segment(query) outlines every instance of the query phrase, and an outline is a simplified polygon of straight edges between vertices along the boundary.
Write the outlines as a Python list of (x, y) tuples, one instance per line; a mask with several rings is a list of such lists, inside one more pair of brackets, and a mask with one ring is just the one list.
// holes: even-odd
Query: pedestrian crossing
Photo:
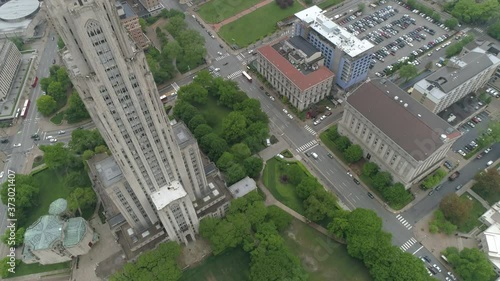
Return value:
[(477, 32), (481, 33), (485, 32), (481, 29), (476, 27), (477, 28), (474, 28)]
[(411, 248), (414, 244), (418, 242), (415, 238), (411, 237), (413, 238), (410, 239), (401, 246), (400, 245), (400, 249), (404, 252)]
[(240, 61), (242, 61), (244, 59), (240, 56), (241, 54), (237, 55), (236, 58)]
[(180, 88), (176, 82), (172, 83), (171, 86), (175, 89), (173, 90), (178, 91)]
[(296, 149), (297, 152), (302, 152), (306, 150), (310, 149), (318, 145), (318, 142), (315, 140), (313, 140), (303, 145)]
[(396, 217), (403, 225), (404, 226), (409, 230), (413, 229), (412, 228), (411, 224), (404, 219), (404, 217), (399, 214)]
[(227, 79), (232, 79), (242, 75), (242, 70), (239, 70), (227, 76)]
[(317, 134), (316, 130), (315, 132), (314, 129), (307, 125), (306, 124), (304, 128), (308, 131), (313, 135), (316, 136)]
[(227, 53), (223, 55), (215, 58), (216, 61), (219, 61), (229, 56), (229, 53)]

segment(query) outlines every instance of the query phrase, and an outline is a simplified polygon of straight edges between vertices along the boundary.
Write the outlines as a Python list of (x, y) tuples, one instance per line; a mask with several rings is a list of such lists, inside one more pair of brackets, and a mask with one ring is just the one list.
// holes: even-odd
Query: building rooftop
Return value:
[(21, 21), (37, 12), (40, 6), (40, 2), (37, 0), (10, 0), (10, 1), (1, 6), (0, 7), (0, 21), (6, 21), (4, 22), (15, 21), (13, 22)]
[(31, 225), (27, 229), (24, 236), (24, 243), (33, 250), (37, 250), (50, 248), (55, 241), (61, 239), (62, 235), (62, 231), (64, 222), (58, 217), (53, 215), (44, 215)]
[(51, 203), (49, 207), (49, 214), (52, 215), (60, 215), (64, 213), (66, 211), (67, 207), (67, 202), (65, 199), (61, 198), (59, 198)]
[(498, 268), (500, 268), (500, 229), (498, 224), (493, 224), (495, 225), (492, 225), (487, 229), (483, 232), (487, 245), (487, 249), (484, 249), (486, 252), (491, 262)]
[(410, 97), (407, 93), (391, 82), (384, 79), (375, 79), (364, 83), (355, 90), (347, 99), (347, 103), (360, 113), (410, 155), (417, 161), (421, 161), (426, 159), (446, 142), (459, 137), (460, 133), (438, 116)]
[(366, 40), (361, 40), (333, 21), (325, 16), (322, 9), (317, 6), (312, 6), (295, 14), (295, 16), (310, 26), (314, 30), (351, 57), (355, 57), (374, 47), (374, 45)]
[(177, 143), (181, 149), (191, 144), (197, 143), (196, 142), (196, 140), (183, 122), (177, 122), (174, 124), (172, 124), (172, 128), (174, 131), (174, 135), (175, 133)]
[(126, 2), (118, 2), (118, 0), (115, 4), (115, 6), (117, 9), (120, 19), (126, 19), (137, 16), (137, 15), (133, 10), (131, 6)]
[(121, 170), (115, 161), (113, 157), (106, 157), (105, 159), (96, 163), (95, 166), (99, 176), (100, 180), (103, 184), (106, 188), (107, 187), (119, 181), (123, 178), (123, 175)]
[(494, 204), (482, 215), (481, 214), (480, 220), (484, 223), (489, 226), (495, 224), (495, 223), (500, 224), (500, 202), (498, 202)]
[(253, 179), (247, 176), (243, 179), (239, 181), (228, 187), (229, 190), (234, 198), (239, 198), (244, 196), (257, 188), (256, 183)]
[(79, 243), (83, 238), (87, 229), (86, 226), (86, 220), (80, 217), (76, 217), (74, 218), (70, 218), (66, 223), (64, 231), (64, 236), (63, 245), (67, 248), (69, 248)]
[(286, 40), (296, 48), (299, 49), (303, 52), (308, 56), (311, 56), (320, 51), (316, 48), (310, 43), (306, 41), (303, 37), (299, 36), (294, 36)]
[(151, 193), (151, 198), (157, 210), (161, 210), (165, 207), (172, 202), (181, 198), (185, 197), (187, 194), (180, 182), (176, 181), (172, 181), (170, 185), (162, 187), (159, 191)]
[(461, 57), (462, 58), (455, 57), (449, 60), (448, 64), (422, 80), (418, 82), (419, 86), (428, 90), (432, 97), (436, 100), (442, 99), (445, 95), (464, 83), (476, 75), (494, 64), (498, 64), (500, 60), (491, 54), (487, 54), (483, 49), (477, 48)]
[(283, 56), (272, 46), (267, 45), (262, 47), (258, 49), (258, 52), (277, 68), (284, 75), (294, 84), (302, 91), (304, 91), (309, 88), (329, 78), (335, 76), (329, 69), (322, 65), (313, 71), (305, 70), (307, 71), (302, 71), (298, 69), (290, 62)]

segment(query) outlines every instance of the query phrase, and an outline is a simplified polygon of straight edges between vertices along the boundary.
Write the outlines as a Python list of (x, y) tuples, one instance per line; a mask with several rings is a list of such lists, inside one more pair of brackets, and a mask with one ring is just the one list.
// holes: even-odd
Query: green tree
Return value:
[(297, 185), (296, 190), (297, 196), (301, 199), (306, 199), (317, 190), (322, 188), (321, 184), (318, 182), (316, 178), (312, 177), (304, 177), (301, 182)]
[(64, 168), (66, 172), (72, 166), (74, 166), (75, 158), (71, 152), (66, 148), (64, 147), (64, 143), (59, 142), (54, 145), (43, 145), (39, 148), (45, 153), (43, 158), (46, 165), (51, 169), (57, 169)]
[(285, 172), (288, 177), (288, 182), (293, 185), (298, 185), (306, 175), (305, 174), (301, 167), (297, 164), (290, 164), (286, 166), (286, 168)]
[(466, 23), (484, 23), (491, 19), (495, 14), (498, 14), (499, 5), (498, 1), (494, 0), (486, 0), (478, 3), (473, 0), (459, 0), (455, 5), (451, 13), (455, 17)]
[(193, 106), (187, 102), (181, 99), (182, 100), (177, 101), (174, 107), (174, 115), (176, 118), (180, 118), (182, 120), (187, 124), (191, 118), (192, 118), (198, 114), (198, 110)]
[(65, 111), (65, 117), (70, 125), (90, 118), (90, 116), (83, 102), (80, 97), (76, 91), (73, 91), (69, 98), (69, 105), (67, 109)]
[(94, 151), (96, 147), (102, 145), (106, 145), (102, 137), (97, 129), (91, 130), (75, 129), (77, 130), (72, 131), (71, 138), (69, 143), (69, 147), (74, 153), (78, 154), (82, 154), (85, 150), (90, 150)]
[(147, 23), (145, 19), (141, 17), (139, 19), (139, 24), (141, 27), (142, 32), (145, 33), (146, 33)]
[(224, 139), (229, 143), (236, 143), (242, 140), (246, 133), (247, 120), (242, 113), (233, 111), (224, 118), (222, 122), (222, 128)]
[(65, 46), (65, 44), (61, 37), (58, 37), (57, 45), (59, 50), (64, 48)]
[(213, 130), (209, 125), (205, 124), (202, 124), (195, 128), (194, 132), (195, 138), (199, 140), (204, 136), (211, 133)]
[(246, 172), (243, 166), (239, 164), (233, 164), (227, 169), (226, 176), (228, 184), (230, 185), (235, 183), (242, 179), (246, 176)]
[(347, 162), (350, 163), (354, 163), (360, 160), (363, 156), (363, 151), (360, 145), (350, 145), (344, 152), (344, 156)]
[(484, 198), (490, 198), (494, 196), (500, 192), (500, 174), (493, 169), (488, 169), (486, 172), (477, 174), (475, 177), (476, 182), (474, 186), (474, 190), (480, 194)]
[(226, 171), (234, 164), (238, 162), (235, 159), (234, 155), (227, 151), (223, 153), (219, 159), (218, 159), (216, 164), (218, 168), (225, 172)]
[(416, 66), (410, 64), (406, 64), (399, 69), (399, 74), (403, 79), (404, 77), (406, 82), (407, 81), (411, 78), (415, 77), (417, 75), (418, 71), (416, 67)]
[(445, 255), (453, 266), (456, 273), (460, 276), (462, 280), (467, 281), (489, 281), (493, 279), (496, 275), (492, 264), (488, 259), (485, 253), (480, 250), (476, 248), (465, 248), (460, 252), (456, 249), (450, 248), (445, 249)]
[(340, 134), (338, 132), (336, 127), (331, 127), (331, 128), (327, 130), (327, 135), (330, 140), (333, 141), (337, 140), (340, 136)]
[(202, 114), (198, 114), (189, 120), (188, 127), (191, 131), (194, 131), (198, 126), (202, 124), (206, 124), (206, 120), (204, 116)]
[(346, 238), (347, 229), (349, 228), (349, 211), (343, 210), (336, 210), (334, 213), (332, 221), (329, 223), (328, 228), (329, 232), (339, 238), (344, 239)]
[(24, 240), (25, 227), (21, 227), (20, 228), (16, 230), (15, 235), (13, 239), (9, 239), (11, 236), (11, 229), (7, 228), (4, 234), (1, 238), (1, 240), (4, 244), (9, 246), (10, 247), (18, 247), (23, 244)]
[(62, 67), (58, 69), (56, 73), (56, 80), (62, 84), (63, 89), (69, 88), (67, 87), (72, 86), (70, 79), (67, 72), (65, 68)]
[(90, 185), (87, 175), (86, 175), (84, 171), (82, 175), (82, 171), (70, 171), (64, 178), (64, 183), (65, 187), (70, 188), (81, 187), (85, 186)]
[(213, 132), (206, 135), (201, 138), (200, 145), (202, 149), (207, 155), (211, 160), (219, 159), (222, 154), (227, 150), (228, 146), (225, 140), (220, 137), (215, 133), (214, 134)]
[(371, 178), (376, 175), (379, 171), (379, 169), (378, 165), (372, 162), (366, 162), (363, 166), (362, 170), (362, 174), (367, 177)]
[(457, 19), (453, 17), (449, 19), (447, 19), (444, 23), (444, 25), (450, 29), (454, 29), (459, 23)]
[(67, 199), (68, 203), (68, 209), (74, 213), (77, 209), (82, 216), (83, 214), (82, 209), (86, 209), (92, 207), (96, 203), (97, 199), (96, 195), (92, 188), (88, 187), (85, 188), (80, 187), (76, 188), (69, 194)]
[(472, 201), (464, 198), (460, 198), (459, 196), (454, 193), (451, 193), (443, 198), (440, 203), (439, 207), (442, 212), (447, 220), (456, 225), (462, 225), (468, 218), (470, 212), (473, 206)]
[(245, 215), (252, 226), (253, 229), (256, 230), (258, 226), (264, 222), (266, 218), (268, 211), (268, 210), (263, 201), (256, 201), (252, 203), (251, 203), (245, 213)]
[(277, 229), (277, 231), (281, 232), (285, 230), (290, 224), (292, 220), (292, 219), (291, 215), (287, 213), (278, 207), (273, 205), (268, 207), (267, 216), (268, 220), (272, 222), (273, 222)]
[(235, 159), (237, 159), (240, 161), (247, 158), (251, 155), (251, 152), (247, 145), (243, 143), (236, 143), (238, 144), (234, 144), (231, 148), (230, 151), (235, 157)]
[(255, 179), (258, 178), (263, 167), (263, 160), (260, 158), (253, 156), (246, 158), (243, 163), (244, 168), (248, 176)]
[(40, 86), (43, 91), (47, 92), (49, 86), (52, 81), (53, 80), (49, 77), (43, 77), (45, 78), (41, 78), (39, 84), (40, 82)]
[(176, 16), (171, 18), (170, 19), (165, 27), (167, 30), (174, 38), (179, 36), (181, 32), (185, 30), (187, 27), (187, 25), (182, 17)]
[(410, 201), (412, 197), (412, 196), (404, 187), (401, 183), (396, 183), (394, 186), (387, 188), (383, 191), (384, 198), (392, 205), (402, 205)]
[(197, 83), (192, 83), (187, 85), (180, 88), (178, 92), (178, 98), (191, 104), (200, 104), (198, 105), (205, 104), (208, 100), (208, 90), (203, 87)]
[[(16, 182), (15, 180), (16, 188), (16, 210), (15, 217), (20, 225), (26, 219), (27, 211), (39, 205), (39, 201), (37, 200), (39, 193), (39, 187), (35, 185), (32, 177), (27, 175), (16, 174)], [(9, 181), (7, 181), (2, 184), (2, 188), (0, 191), (0, 196), (3, 204), (8, 205)]]
[(171, 41), (167, 43), (165, 49), (172, 58), (176, 58), (182, 53), (182, 49), (178, 42), (176, 41)]
[(350, 140), (345, 136), (340, 136), (339, 138), (334, 141), (334, 143), (336, 147), (340, 152), (344, 152), (351, 144)]
[(160, 243), (158, 247), (153, 250), (140, 255), (136, 262), (126, 263), (122, 270), (114, 274), (109, 281), (149, 280), (147, 281), (176, 281), (180, 279), (182, 275), (182, 272), (177, 262), (177, 259), (181, 251), (180, 245), (175, 242), (168, 242), (164, 243)]
[(48, 95), (43, 95), (38, 98), (36, 102), (38, 110), (43, 116), (49, 116), (54, 113), (57, 109), (57, 104), (53, 97)]
[[(1, 260), (0, 261), (0, 277), (5, 278), (9, 277), (11, 274), (12, 273), (8, 270), (11, 269), (11, 265), (9, 264), (10, 260), (10, 257), (6, 257)], [(17, 259), (15, 259), (14, 264), (15, 262), (15, 266), (13, 267), (17, 268), (21, 262), (21, 260)]]
[(392, 177), (390, 173), (386, 172), (378, 172), (373, 178), (373, 186), (378, 189), (381, 190), (386, 187), (391, 185), (392, 179)]
[(53, 97), (56, 102), (60, 105), (60, 104), (64, 104), (66, 99), (66, 94), (61, 82), (53, 81), (49, 84), (47, 94)]

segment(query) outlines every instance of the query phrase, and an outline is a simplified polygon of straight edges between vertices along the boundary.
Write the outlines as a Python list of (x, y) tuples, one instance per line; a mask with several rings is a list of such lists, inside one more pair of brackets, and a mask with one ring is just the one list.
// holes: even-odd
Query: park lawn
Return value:
[(309, 274), (309, 281), (337, 280), (348, 281), (359, 281), (372, 280), (367, 269), (360, 261), (350, 257), (345, 246), (329, 238), (310, 227), (306, 224), (294, 218), (291, 225), (283, 236), (286, 245), (292, 252), (300, 258), (301, 263)]
[[(43, 169), (43, 170), (33, 175), (34, 183), (40, 190), (38, 198), (39, 205), (28, 213), (25, 225), (27, 227), (44, 215), (48, 214), (49, 205), (58, 198), (67, 198), (71, 191), (71, 189), (67, 188), (64, 183), (64, 178), (66, 174), (64, 171), (57, 171), (50, 169)], [(83, 169), (80, 174), (88, 179), (88, 176)], [(88, 183), (89, 188), (91, 183), (89, 178)], [(81, 210), (86, 214), (85, 210)]]
[(298, 3), (296, 1), (292, 6), (282, 10), (274, 1), (236, 20), (221, 27), (218, 34), (229, 44), (235, 44), (242, 48), (251, 44), (272, 34), (277, 28), (277, 22), (293, 15), (304, 8)]
[[(280, 182), (280, 165), (284, 165), (286, 163), (279, 160), (274, 157), (266, 162), (263, 174), (263, 180), (264, 184), (270, 191), (276, 199), (300, 214), (304, 215), (304, 209), (302, 204), (302, 200), (298, 197), (295, 191), (295, 187), (291, 184), (284, 184)], [(298, 164), (292, 162), (287, 164), (294, 165)], [(303, 169), (305, 168), (301, 165), (299, 165)]]
[(65, 111), (61, 111), (59, 112), (53, 116), (50, 120), (51, 122), (57, 125), (60, 125), (61, 124), (63, 120), (65, 115), (64, 112)]
[(14, 274), (11, 273), (7, 278), (17, 277), (27, 275), (46, 272), (64, 269), (70, 269), (70, 262), (65, 262), (56, 264), (46, 265), (41, 265), (37, 263), (33, 264), (26, 264), (22, 262), (20, 264), (16, 266), (16, 270)]
[(460, 197), (473, 202), (473, 206), (471, 211), (469, 213), (467, 219), (464, 224), (457, 227), (458, 231), (465, 233), (467, 233), (474, 229), (475, 227), (479, 227), (482, 224), (480, 220), (479, 222), (479, 218), (485, 211), (486, 213), (486, 208), (476, 199), (467, 192), (460, 196)]
[(231, 109), (225, 107), (217, 104), (217, 99), (208, 95), (208, 100), (206, 104), (202, 105), (196, 105), (196, 107), (199, 111), (206, 119), (208, 123), (214, 130), (218, 135), (222, 135), (222, 126), (223, 120), (231, 111)]
[(263, 0), (212, 0), (202, 5), (197, 12), (203, 20), (207, 23), (218, 23), (251, 7), (257, 4)]
[(179, 281), (204, 281), (208, 280), (215, 281), (230, 281), (239, 280), (243, 281), (248, 279), (250, 259), (250, 255), (240, 247), (228, 251), (218, 256), (210, 256), (201, 264), (196, 267), (184, 271)]

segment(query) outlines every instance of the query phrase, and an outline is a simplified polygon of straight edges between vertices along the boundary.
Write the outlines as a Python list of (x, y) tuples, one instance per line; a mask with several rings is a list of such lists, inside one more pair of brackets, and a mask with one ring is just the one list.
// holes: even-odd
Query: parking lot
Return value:
[(417, 58), (426, 54), (430, 54), (435, 49), (440, 49), (443, 43), (452, 37), (453, 33), (439, 23), (434, 24), (432, 19), (426, 15), (416, 10), (410, 10), (397, 2), (392, 1), (375, 7), (367, 6), (361, 16), (349, 13), (335, 21), (352, 33), (356, 35), (361, 39), (365, 39), (371, 42), (375, 45), (374, 51), (374, 57), (372, 61), (372, 72), (377, 72), (382, 73), (389, 66), (399, 61), (406, 60), (416, 65), (422, 62)]

